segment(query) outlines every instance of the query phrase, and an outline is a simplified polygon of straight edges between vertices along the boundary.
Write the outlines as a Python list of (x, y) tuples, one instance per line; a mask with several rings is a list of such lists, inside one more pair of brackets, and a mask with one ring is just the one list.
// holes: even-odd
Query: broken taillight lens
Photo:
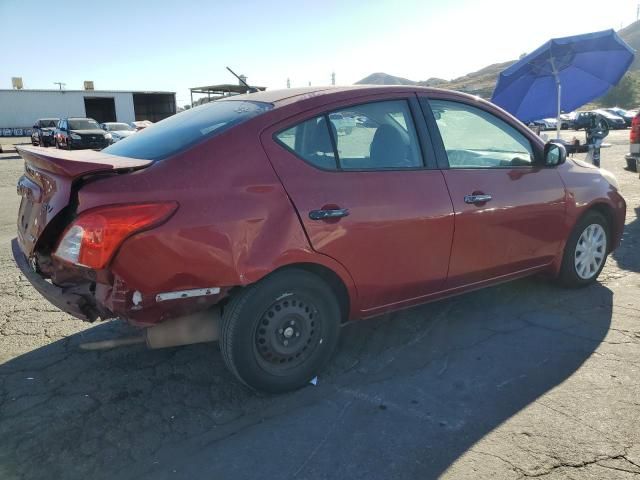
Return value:
[(637, 114), (633, 119), (632, 121), (630, 133), (630, 143), (640, 143), (640, 114)]
[(95, 208), (82, 213), (71, 223), (62, 236), (55, 251), (54, 256), (74, 264), (94, 269), (102, 269), (107, 265), (124, 240), (135, 233), (155, 227), (166, 220), (174, 213), (178, 206), (176, 202), (161, 202), (163, 203), (123, 204)]

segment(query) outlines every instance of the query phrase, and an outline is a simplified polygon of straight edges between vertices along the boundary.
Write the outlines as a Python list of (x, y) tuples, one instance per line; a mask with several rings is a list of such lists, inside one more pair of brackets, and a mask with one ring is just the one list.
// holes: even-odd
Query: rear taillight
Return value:
[(54, 256), (72, 263), (94, 269), (102, 269), (107, 265), (116, 251), (127, 237), (135, 233), (155, 227), (166, 220), (174, 213), (178, 206), (176, 202), (163, 202), (161, 203), (125, 204), (100, 207), (81, 213), (65, 231), (55, 251)]
[(632, 121), (630, 133), (630, 143), (640, 143), (640, 114), (639, 114), (635, 116), (634, 117)]

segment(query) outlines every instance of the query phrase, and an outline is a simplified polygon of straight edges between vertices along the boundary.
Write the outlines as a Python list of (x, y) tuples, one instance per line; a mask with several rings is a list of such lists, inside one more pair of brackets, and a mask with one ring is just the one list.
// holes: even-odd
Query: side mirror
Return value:
[(554, 167), (565, 163), (566, 159), (566, 149), (562, 144), (553, 142), (549, 142), (545, 144), (544, 151), (544, 162), (545, 166)]

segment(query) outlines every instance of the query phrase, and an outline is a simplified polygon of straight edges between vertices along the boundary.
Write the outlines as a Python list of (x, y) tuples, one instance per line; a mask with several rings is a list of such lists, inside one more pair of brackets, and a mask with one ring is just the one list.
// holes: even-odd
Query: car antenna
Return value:
[(249, 93), (253, 93), (258, 92), (258, 88), (252, 87), (240, 76), (235, 73), (231, 68), (227, 66), (226, 69), (232, 74), (243, 84), (248, 88)]

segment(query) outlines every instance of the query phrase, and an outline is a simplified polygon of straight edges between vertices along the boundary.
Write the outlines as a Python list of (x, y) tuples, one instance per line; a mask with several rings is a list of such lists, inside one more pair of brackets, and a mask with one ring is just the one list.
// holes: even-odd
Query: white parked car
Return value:
[(530, 122), (529, 126), (538, 126), (543, 130), (555, 130), (557, 127), (557, 122), (556, 118), (544, 118), (546, 119), (535, 120), (531, 122)]
[(101, 124), (101, 128), (110, 133), (112, 137), (112, 143), (115, 143), (131, 135), (137, 131), (126, 123), (120, 122), (106, 122)]

